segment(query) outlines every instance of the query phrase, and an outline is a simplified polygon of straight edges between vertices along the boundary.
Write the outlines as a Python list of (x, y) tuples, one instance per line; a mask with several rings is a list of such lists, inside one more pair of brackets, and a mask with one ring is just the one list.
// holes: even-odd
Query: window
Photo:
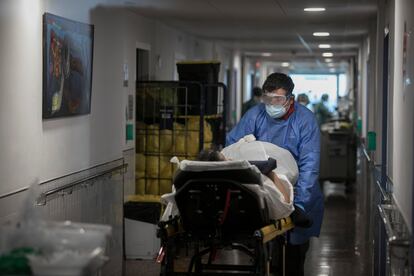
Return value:
[[(303, 93), (307, 94), (311, 103), (314, 104), (319, 102), (323, 94), (328, 94), (329, 96), (327, 105), (333, 112), (337, 104), (338, 86), (341, 86), (341, 89), (346, 91), (346, 88), (342, 88), (341, 83), (341, 77), (338, 83), (338, 75), (334, 74), (291, 74), (290, 76), (295, 84), (294, 93), (296, 95)], [(346, 86), (346, 77), (343, 81)]]

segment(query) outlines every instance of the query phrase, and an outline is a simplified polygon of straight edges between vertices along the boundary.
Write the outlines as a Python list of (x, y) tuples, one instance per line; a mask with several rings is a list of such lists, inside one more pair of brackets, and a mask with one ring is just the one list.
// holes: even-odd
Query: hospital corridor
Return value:
[(414, 274), (414, 33), (414, 2), (409, 0), (89, 0), (0, 0), (0, 276), (157, 276), (202, 275), (313, 276), (409, 276)]

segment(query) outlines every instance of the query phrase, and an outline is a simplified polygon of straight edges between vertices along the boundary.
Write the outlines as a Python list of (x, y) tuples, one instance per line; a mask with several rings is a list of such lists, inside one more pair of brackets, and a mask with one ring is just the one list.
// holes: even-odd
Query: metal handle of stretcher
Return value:
[(275, 237), (280, 235), (286, 232), (294, 227), (294, 225), (290, 217), (286, 217), (288, 218), (282, 218), (271, 224), (263, 227), (255, 232), (255, 237), (259, 238), (261, 239), (263, 243), (267, 243), (269, 241), (274, 239)]
[[(265, 226), (260, 229), (255, 231), (254, 236), (257, 238), (261, 239), (263, 243), (267, 243), (268, 241), (272, 240), (277, 236), (282, 234), (286, 232), (294, 227), (294, 225), (290, 217), (286, 217), (288, 218), (283, 218), (278, 220), (271, 224)], [(180, 223), (176, 223), (173, 227), (173, 225), (167, 223), (161, 224), (161, 228), (165, 229), (167, 236), (168, 237), (184, 232)]]

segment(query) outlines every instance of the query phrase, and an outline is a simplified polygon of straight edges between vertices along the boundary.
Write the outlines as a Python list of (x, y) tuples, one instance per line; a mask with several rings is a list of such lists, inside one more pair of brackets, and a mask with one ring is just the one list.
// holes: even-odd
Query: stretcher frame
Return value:
[[(171, 275), (226, 275), (230, 274), (235, 275), (270, 275), (270, 269), (272, 261), (273, 250), (272, 241), (278, 236), (283, 234), (294, 227), (294, 225), (290, 217), (284, 218), (274, 221), (268, 221), (261, 227), (249, 234), (240, 238), (230, 239), (221, 233), (220, 227), (216, 227), (209, 237), (200, 237), (186, 231), (181, 216), (176, 216), (170, 220), (160, 222), (159, 225), (158, 235), (161, 240), (161, 248), (157, 260), (161, 265), (160, 275), (164, 276)], [(252, 264), (218, 264), (214, 263), (217, 251), (225, 248), (229, 248), (233, 250), (237, 250), (249, 256), (252, 261)], [(194, 247), (190, 255), (187, 247), (186, 254), (191, 256), (187, 269), (187, 271), (176, 271), (175, 267), (176, 259), (177, 244), (182, 243), (183, 241), (186, 245), (190, 244)], [(242, 184), (235, 181), (228, 181), (233, 187), (238, 187), (245, 190)], [(203, 181), (207, 183), (215, 183), (218, 179), (211, 179)], [(182, 188), (187, 185), (191, 185), (194, 181), (190, 179)], [(203, 257), (208, 255), (207, 261)]]

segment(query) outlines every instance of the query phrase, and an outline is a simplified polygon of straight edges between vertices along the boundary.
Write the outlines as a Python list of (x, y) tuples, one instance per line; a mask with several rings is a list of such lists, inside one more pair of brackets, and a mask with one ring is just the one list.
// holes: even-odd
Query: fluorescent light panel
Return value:
[(283, 67), (289, 67), (290, 65), (290, 63), (288, 62), (282, 62), (281, 65)]
[(333, 59), (331, 58), (327, 58), (326, 57), (325, 62), (330, 63), (328, 62), (332, 62)]
[(322, 37), (329, 36), (330, 36), (330, 33), (328, 32), (314, 32), (313, 35), (314, 36)]
[(322, 49), (327, 49), (331, 48), (331, 45), (329, 44), (319, 44), (319, 46), (318, 47)]
[(333, 57), (333, 53), (327, 52), (321, 54), (323, 55), (321, 56), (326, 57)]
[(322, 7), (307, 7), (309, 8), (304, 8), (304, 11), (307, 12), (318, 12), (325, 11), (326, 9)]
[(269, 53), (266, 52), (261, 54), (263, 57), (270, 57), (271, 55), (271, 53)]

